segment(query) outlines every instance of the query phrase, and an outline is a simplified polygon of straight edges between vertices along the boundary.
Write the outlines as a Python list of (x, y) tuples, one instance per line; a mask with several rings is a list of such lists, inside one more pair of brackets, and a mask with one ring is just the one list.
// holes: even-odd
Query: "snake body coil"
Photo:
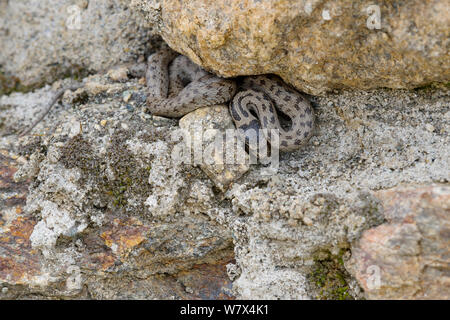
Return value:
[[(275, 76), (264, 75), (244, 77), (238, 86), (234, 80), (224, 79), (208, 73), (192, 62), (185, 56), (180, 55), (169, 49), (163, 49), (149, 57), (147, 75), (148, 98), (147, 102), (149, 111), (155, 115), (170, 117), (180, 117), (198, 108), (218, 104), (228, 103), (231, 116), (236, 126), (242, 133), (242, 138), (248, 140), (254, 138), (254, 132), (266, 132), (272, 129), (279, 130), (279, 151), (291, 151), (297, 149), (310, 139), (314, 126), (314, 114), (309, 101), (298, 92), (290, 87)], [(290, 125), (287, 129), (281, 125), (276, 109), (280, 111), (290, 119)], [(266, 136), (268, 142), (270, 137)]]

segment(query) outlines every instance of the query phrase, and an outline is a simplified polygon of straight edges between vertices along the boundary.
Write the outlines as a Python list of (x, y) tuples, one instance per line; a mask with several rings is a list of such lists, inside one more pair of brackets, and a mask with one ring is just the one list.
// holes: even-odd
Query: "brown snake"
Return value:
[[(291, 151), (299, 148), (311, 137), (314, 126), (314, 114), (309, 101), (298, 92), (290, 87), (275, 76), (267, 75), (251, 76), (245, 77), (237, 84), (235, 80), (225, 79), (208, 73), (185, 57), (169, 49), (164, 49), (155, 53), (148, 58), (148, 67), (146, 76), (149, 93), (147, 100), (148, 109), (152, 114), (169, 117), (180, 117), (198, 108), (208, 106), (230, 102), (229, 111), (237, 129), (241, 129), (243, 139), (250, 140), (263, 129), (274, 129), (279, 131), (279, 151)], [(275, 107), (290, 119), (290, 125), (287, 129), (281, 125)], [(268, 136), (264, 137), (269, 141)]]

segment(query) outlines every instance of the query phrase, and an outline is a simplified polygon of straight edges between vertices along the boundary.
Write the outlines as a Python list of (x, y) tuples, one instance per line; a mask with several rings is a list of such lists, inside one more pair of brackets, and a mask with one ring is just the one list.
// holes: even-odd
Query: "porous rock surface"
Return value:
[[(3, 297), (12, 298), (30, 295), (49, 298), (73, 297), (80, 298), (145, 298), (149, 299), (198, 298), (230, 298), (231, 281), (226, 277), (225, 265), (233, 258), (231, 232), (215, 220), (224, 210), (213, 205), (214, 199), (210, 181), (194, 169), (170, 165), (170, 136), (174, 122), (162, 119), (161, 123), (140, 111), (145, 98), (142, 86), (135, 81), (123, 84), (113, 83), (93, 77), (86, 84), (86, 88), (65, 96), (67, 100), (77, 105), (77, 110), (59, 110), (35, 130), (36, 136), (27, 137), (22, 155), (18, 157), (5, 154), (5, 158), (12, 163), (10, 170), (20, 185), (28, 181), (30, 189), (25, 206), (23, 201), (2, 209), (2, 222), (1, 281), (5, 292)], [(13, 104), (19, 118), (24, 115), (17, 111), (27, 102), (22, 94), (14, 94), (1, 101)], [(48, 87), (39, 91), (45, 100), (52, 94)], [(14, 157), (18, 161), (29, 160), (18, 172)], [(54, 123), (58, 129), (52, 134), (46, 134), (46, 128), (54, 129)], [(17, 148), (3, 145), (5, 151)], [(5, 193), (7, 202), (13, 194)]]
[(310, 94), (320, 94), (335, 88), (352, 88), (367, 89), (384, 87), (395, 88), (413, 88), (427, 85), (433, 82), (448, 82), (450, 78), (450, 62), (449, 49), (450, 29), (449, 2), (445, 0), (424, 1), (420, 0), (382, 1), (320, 0), (255, 0), (233, 1), (197, 0), (131, 0), (131, 6), (142, 10), (164, 39), (171, 47), (189, 57), (196, 63), (225, 77), (271, 73), (281, 76), (285, 81)]
[(44, 0), (10, 1), (0, 0), (0, 95), (6, 92), (15, 91), (26, 91), (52, 82), (63, 77), (80, 77), (87, 74), (105, 70), (119, 64), (137, 61), (152, 45), (157, 43), (155, 34), (152, 27), (141, 16), (128, 8), (128, 1), (122, 0), (111, 0), (97, 1), (79, 0), (75, 1), (67, 0), (58, 1)]
[[(369, 89), (377, 87), (407, 88), (448, 81), (448, 18), (445, 1), (380, 1), (381, 29), (367, 28), (369, 2), (333, 1), (199, 1), (151, 0), (64, 1), (0, 1), (0, 32), (0, 273), (0, 299), (64, 298), (109, 299), (362, 299), (449, 298), (448, 211), (450, 96), (446, 86), (407, 90)], [(144, 112), (146, 96), (142, 59), (158, 45), (152, 35), (161, 34), (171, 46), (212, 71), (227, 76), (274, 72), (306, 92), (323, 94), (311, 99), (317, 119), (316, 131), (308, 144), (296, 152), (282, 154), (274, 170), (265, 165), (177, 162), (180, 150), (188, 150), (179, 129), (202, 125), (201, 136), (190, 140), (205, 150), (218, 135), (233, 127), (225, 105), (196, 110), (179, 121), (150, 115)], [(84, 88), (65, 94), (61, 104), (27, 136), (20, 138), (16, 134), (38, 117), (55, 91), (74, 80), (53, 81), (67, 76), (88, 73)], [(81, 9), (81, 31), (67, 26), (74, 23), (67, 6), (74, 5)], [(331, 89), (344, 87), (370, 90), (345, 90), (323, 93)], [(147, 21), (132, 11), (138, 8), (147, 15)]]
[[(449, 179), (448, 91), (444, 89), (346, 91), (312, 99), (318, 123), (316, 132), (307, 145), (299, 151), (282, 154), (276, 173), (267, 176), (267, 166), (253, 165), (223, 190), (196, 164), (173, 162), (173, 155), (185, 142), (180, 138), (177, 120), (151, 116), (143, 112), (146, 95), (142, 78), (117, 79), (108, 75), (95, 75), (85, 79), (85, 88), (64, 95), (62, 107), (57, 108), (28, 136), (18, 139), (14, 133), (31, 122), (43, 108), (54, 90), (70, 82), (63, 81), (28, 94), (16, 93), (0, 98), (3, 120), (1, 129), (2, 173), (0, 276), (2, 298), (154, 298), (335, 299), (352, 299), (393, 297), (390, 292), (367, 293), (358, 266), (364, 264), (357, 248), (364, 248), (364, 233), (391, 221), (385, 195), (379, 190), (388, 190), (400, 184), (413, 185), (447, 184)], [(448, 272), (448, 255), (438, 252), (442, 273)], [(212, 115), (204, 111), (189, 115), (195, 124)], [(421, 285), (439, 282), (435, 277), (422, 278)], [(443, 244), (448, 234), (444, 232), (435, 235)], [(435, 201), (436, 210), (443, 210), (445, 202)], [(228, 122), (225, 115), (219, 127), (226, 128)], [(435, 218), (422, 223), (440, 224)], [(23, 112), (25, 106), (33, 106), (27, 114)]]

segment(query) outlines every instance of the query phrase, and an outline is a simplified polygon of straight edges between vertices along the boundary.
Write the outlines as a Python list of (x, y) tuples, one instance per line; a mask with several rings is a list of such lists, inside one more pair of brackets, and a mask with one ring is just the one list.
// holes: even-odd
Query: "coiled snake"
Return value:
[[(296, 91), (283, 82), (276, 76), (264, 75), (243, 77), (238, 83), (234, 80), (221, 78), (205, 71), (184, 56), (179, 55), (167, 47), (149, 56), (146, 79), (148, 89), (147, 108), (152, 114), (170, 117), (180, 117), (201, 107), (230, 102), (229, 106), (230, 114), (242, 139), (246, 141), (255, 141), (255, 135), (263, 134), (265, 139), (270, 142), (270, 134), (272, 129), (276, 129), (279, 135), (278, 146), (270, 145), (282, 151), (289, 151), (297, 149), (308, 141), (313, 132), (314, 124), (314, 115), (309, 101)], [(23, 130), (20, 136), (26, 135), (41, 121), (66, 90), (76, 90), (84, 85), (79, 84), (61, 90), (57, 92), (44, 112), (29, 128)], [(289, 117), (291, 123), (288, 128), (281, 126), (275, 107), (285, 115)]]
[[(298, 92), (291, 88), (277, 77), (269, 75), (248, 76), (237, 82), (230, 79), (224, 79), (208, 73), (185, 57), (169, 49), (162, 49), (149, 57), (146, 78), (148, 90), (148, 96), (147, 101), (148, 109), (152, 114), (169, 117), (180, 117), (201, 107), (230, 102), (229, 107), (230, 114), (236, 126), (243, 134), (243, 139), (251, 139), (255, 132), (266, 132), (272, 129), (279, 129), (279, 151), (291, 151), (299, 148), (311, 137), (314, 126), (314, 114), (309, 101)], [(281, 125), (275, 107), (290, 119), (290, 126), (286, 128)], [(270, 142), (269, 136), (264, 137)]]

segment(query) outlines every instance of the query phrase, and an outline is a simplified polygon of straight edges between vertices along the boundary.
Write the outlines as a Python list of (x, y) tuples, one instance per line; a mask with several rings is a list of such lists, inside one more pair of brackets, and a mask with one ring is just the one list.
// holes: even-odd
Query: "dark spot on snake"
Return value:
[(243, 95), (238, 98), (237, 104), (239, 108), (239, 109), (243, 115), (244, 117), (248, 118), (249, 116), (248, 112), (243, 109), (242, 106), (242, 101), (246, 96)]
[(260, 81), (261, 85), (265, 85), (266, 83), (264, 79), (261, 79)]
[(268, 120), (266, 116), (264, 116), (263, 119), (264, 126), (267, 126), (268, 124)]
[(258, 131), (260, 129), (260, 125), (258, 121), (259, 120), (255, 120), (257, 119), (253, 120), (247, 124), (244, 124), (239, 127), (245, 131), (251, 129)]
[(237, 121), (241, 121), (241, 118), (237, 112), (235, 108), (235, 104), (233, 102), (230, 106), (230, 112), (234, 120), (235, 119)]
[(292, 140), (294, 138), (291, 136), (286, 136), (286, 139)]
[(307, 137), (309, 133), (307, 132), (308, 131), (304, 132), (304, 136), (303, 134), (304, 138), (308, 138)]
[(288, 146), (287, 141), (282, 141), (281, 144), (281, 146), (287, 147)]
[(284, 99), (285, 102), (289, 102), (291, 99), (291, 97), (290, 96), (286, 96)]
[(254, 139), (259, 137), (260, 125), (258, 121), (259, 120), (253, 120), (247, 124), (243, 124), (238, 128), (243, 130), (245, 134), (246, 138), (245, 139), (246, 141), (244, 142), (248, 145), (251, 138)]
[(274, 124), (275, 124), (275, 118), (272, 114), (272, 116), (270, 120), (271, 123)]
[(308, 120), (307, 125), (309, 128), (312, 128), (312, 123), (313, 122), (309, 121)]
[(301, 145), (302, 144), (302, 140), (298, 139), (295, 141), (296, 146), (297, 145)]

